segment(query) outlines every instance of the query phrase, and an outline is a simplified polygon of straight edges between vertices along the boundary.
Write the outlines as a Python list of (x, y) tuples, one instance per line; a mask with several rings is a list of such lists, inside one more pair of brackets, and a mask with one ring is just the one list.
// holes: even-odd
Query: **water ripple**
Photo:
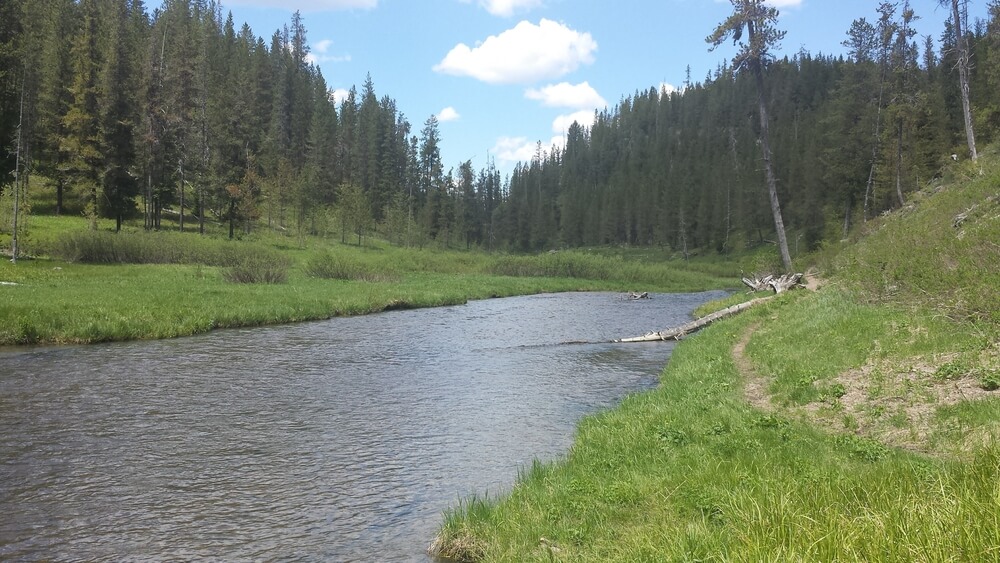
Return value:
[(671, 345), (557, 344), (568, 341), (603, 342), (685, 322), (694, 306), (721, 294), (660, 295), (641, 304), (622, 302), (613, 294), (587, 293), (534, 296), (473, 302), (463, 306), (389, 313), (288, 326), (216, 332), (198, 337), (165, 341), (19, 350), (0, 353), (0, 549), (0, 559), (115, 560), (239, 559), (427, 561), (424, 551), (439, 523), (441, 511), (468, 494), (503, 491), (531, 459), (555, 459), (568, 449), (579, 417), (613, 404), (626, 394), (654, 386)]

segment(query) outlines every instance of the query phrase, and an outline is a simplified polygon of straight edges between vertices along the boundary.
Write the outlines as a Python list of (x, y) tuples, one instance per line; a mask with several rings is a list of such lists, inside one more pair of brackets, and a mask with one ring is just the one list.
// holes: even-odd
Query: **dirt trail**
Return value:
[[(938, 451), (941, 433), (947, 433), (935, 415), (939, 407), (966, 401), (995, 397), (999, 393), (984, 390), (976, 377), (968, 375), (955, 379), (944, 379), (934, 376), (940, 366), (955, 359), (955, 355), (938, 355), (932, 358), (894, 358), (869, 361), (862, 367), (846, 371), (822, 383), (842, 390), (836, 397), (830, 396), (806, 405), (778, 405), (769, 391), (772, 378), (756, 369), (746, 349), (762, 323), (749, 325), (731, 349), (731, 355), (744, 383), (743, 391), (745, 399), (754, 407), (769, 412), (778, 412), (838, 432), (850, 432), (880, 440), (888, 444), (922, 452)], [(987, 438), (985, 430), (964, 437), (959, 448), (963, 449)], [(807, 279), (807, 286), (819, 287), (822, 283), (811, 274)]]

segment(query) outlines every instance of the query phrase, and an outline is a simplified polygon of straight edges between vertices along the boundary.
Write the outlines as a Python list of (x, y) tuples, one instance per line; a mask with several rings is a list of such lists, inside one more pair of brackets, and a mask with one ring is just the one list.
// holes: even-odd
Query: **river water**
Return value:
[(601, 342), (685, 323), (694, 307), (723, 293), (654, 295), (652, 300), (626, 301), (611, 293), (555, 294), (477, 301), (461, 306), (405, 311), (284, 326), (224, 331), (175, 340), (0, 351), (0, 560), (185, 560), (205, 558), (236, 560), (428, 561), (425, 551), (441, 521), (442, 511), (472, 494), (501, 494), (532, 459), (552, 460), (567, 452), (580, 417), (613, 405), (625, 395), (654, 387), (673, 344), (566, 344), (570, 341)]

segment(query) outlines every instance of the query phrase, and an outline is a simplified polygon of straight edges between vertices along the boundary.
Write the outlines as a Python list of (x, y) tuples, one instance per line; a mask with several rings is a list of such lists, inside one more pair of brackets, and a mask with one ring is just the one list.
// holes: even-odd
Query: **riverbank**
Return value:
[[(519, 256), (395, 247), (374, 241), (360, 247), (317, 238), (297, 240), (281, 235), (263, 235), (249, 241), (233, 241), (194, 234), (125, 232), (115, 235), (106, 229), (90, 234), (82, 218), (33, 217), (33, 234), (41, 251), (36, 259), (0, 264), (0, 345), (97, 342), (178, 337), (224, 328), (278, 324), (399, 309), (460, 304), (472, 299), (568, 291), (628, 291), (687, 292), (732, 287), (735, 277), (724, 273), (737, 268), (731, 264), (648, 261), (580, 252), (560, 252), (535, 256)], [(280, 278), (279, 283), (239, 283), (239, 276), (253, 277), (260, 273)], [(62, 252), (115, 263), (83, 263), (56, 258)]]
[(916, 196), (900, 211), (870, 224), (860, 237), (815, 259), (831, 280), (817, 292), (793, 292), (705, 330), (678, 345), (656, 391), (627, 398), (618, 408), (583, 420), (574, 445), (563, 461), (529, 467), (506, 498), (466, 500), (448, 515), (432, 550), (456, 559), (474, 561), (831, 560), (994, 560), (1000, 528), (996, 476), (1000, 471), (1000, 344), (1000, 247), (999, 197), (1000, 169), (993, 158), (979, 164), (956, 167), (945, 181)]

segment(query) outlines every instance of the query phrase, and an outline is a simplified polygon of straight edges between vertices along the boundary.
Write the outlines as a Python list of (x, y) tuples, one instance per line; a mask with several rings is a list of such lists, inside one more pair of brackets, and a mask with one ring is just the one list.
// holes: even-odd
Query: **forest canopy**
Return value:
[[(202, 0), (168, 0), (150, 11), (141, 0), (9, 0), (0, 4), (0, 180), (5, 205), (30, 176), (55, 195), (54, 213), (71, 212), (136, 222), (147, 229), (175, 228), (204, 231), (206, 222), (227, 225), (231, 236), (264, 227), (315, 233), (339, 229), (358, 238), (374, 230), (393, 243), (533, 251), (593, 245), (660, 245), (684, 255), (697, 251), (726, 252), (774, 242), (775, 234), (761, 159), (757, 83), (735, 63), (722, 63), (698, 82), (689, 76), (679, 91), (642, 88), (566, 132), (565, 147), (543, 147), (504, 178), (492, 163), (477, 171), (469, 161), (450, 166), (441, 161), (439, 122), (431, 115), (415, 130), (391, 97), (377, 94), (372, 76), (337, 104), (319, 68), (310, 63), (306, 24), (300, 13), (266, 39), (222, 12), (219, 4)], [(989, 1), (987, 20), (964, 21), (966, 1), (944, 1), (954, 13), (938, 36), (917, 37), (911, 23), (919, 17), (907, 2), (883, 2), (872, 14), (861, 14), (844, 33), (845, 56), (799, 54), (767, 62), (761, 73), (777, 189), (793, 255), (846, 235), (852, 226), (901, 205), (953, 158), (971, 158), (966, 133), (973, 125), (980, 143), (992, 143), (1000, 125), (1000, 0)], [(970, 92), (967, 112), (962, 89)]]

